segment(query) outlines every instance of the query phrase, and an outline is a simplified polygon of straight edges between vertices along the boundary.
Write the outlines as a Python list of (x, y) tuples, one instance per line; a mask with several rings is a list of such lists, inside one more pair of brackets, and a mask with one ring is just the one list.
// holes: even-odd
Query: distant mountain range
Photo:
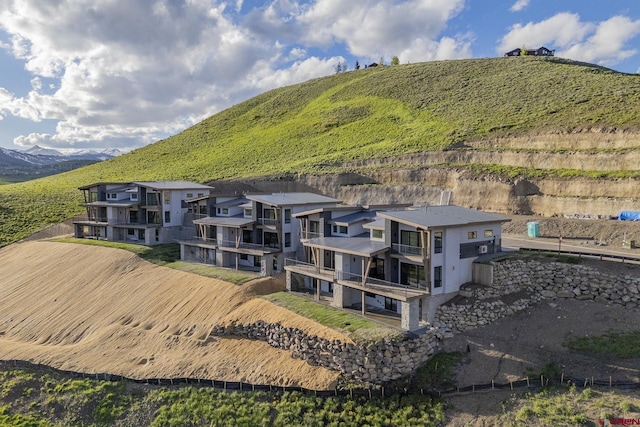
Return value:
[(15, 166), (19, 167), (42, 166), (52, 165), (57, 163), (82, 160), (95, 162), (107, 160), (123, 153), (116, 149), (107, 149), (99, 152), (92, 150), (84, 150), (69, 154), (64, 154), (56, 150), (42, 147), (35, 145), (27, 150), (22, 151), (0, 148), (0, 167), (8, 167)]
[(123, 153), (116, 149), (107, 149), (102, 151), (86, 150), (75, 152), (71, 154), (64, 154), (56, 150), (47, 148), (43, 148), (36, 145), (27, 150), (23, 151), (0, 148), (0, 182), (14, 182), (23, 181), (64, 172), (94, 163), (110, 159)]

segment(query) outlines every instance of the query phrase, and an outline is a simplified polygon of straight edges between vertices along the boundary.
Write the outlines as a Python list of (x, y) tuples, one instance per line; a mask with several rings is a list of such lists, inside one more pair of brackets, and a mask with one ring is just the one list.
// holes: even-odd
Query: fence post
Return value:
[(561, 386), (563, 383), (564, 373), (561, 373)]
[(513, 383), (514, 382), (510, 381), (510, 389), (513, 390)]
[(612, 388), (612, 376), (610, 376), (609, 381), (610, 379), (609, 383), (609, 387)]
[(527, 384), (528, 389), (530, 386), (529, 378), (528, 375), (526, 378)]
[(544, 377), (542, 374), (540, 377), (541, 383), (541, 387), (544, 387)]
[(496, 389), (495, 388), (494, 380), (493, 378), (491, 382), (492, 386), (492, 390)]

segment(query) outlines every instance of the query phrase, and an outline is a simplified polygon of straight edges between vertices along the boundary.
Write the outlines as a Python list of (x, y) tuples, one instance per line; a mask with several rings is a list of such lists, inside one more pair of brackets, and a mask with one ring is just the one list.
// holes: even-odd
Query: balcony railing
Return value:
[(278, 224), (278, 220), (270, 218), (258, 218), (258, 223), (262, 225), (271, 226), (277, 226)]
[[(406, 297), (411, 296), (408, 294), (421, 294), (428, 293), (428, 289), (426, 287), (416, 287), (369, 277), (367, 277), (364, 287), (373, 291), (379, 291), (395, 293), (398, 292)], [(336, 277), (338, 281), (345, 281), (354, 282), (361, 286), (363, 281), (363, 276), (359, 274), (341, 271), (336, 271)]]
[(395, 243), (393, 244), (392, 245), (392, 249), (402, 254), (412, 256), (423, 256), (424, 253), (422, 247), (414, 246), (410, 245), (400, 244)]
[(72, 221), (75, 223), (80, 222), (85, 222), (108, 223), (108, 221), (106, 217), (93, 216), (91, 218), (85, 215), (83, 216), (75, 216)]
[(307, 231), (301, 233), (301, 239), (312, 239), (316, 238), (323, 237), (323, 234), (318, 232), (313, 232)]
[(236, 241), (226, 240), (217, 241), (219, 247), (234, 248), (245, 249), (262, 251), (271, 252), (280, 250), (280, 246), (276, 244), (267, 244), (269, 245), (240, 242), (238, 245)]

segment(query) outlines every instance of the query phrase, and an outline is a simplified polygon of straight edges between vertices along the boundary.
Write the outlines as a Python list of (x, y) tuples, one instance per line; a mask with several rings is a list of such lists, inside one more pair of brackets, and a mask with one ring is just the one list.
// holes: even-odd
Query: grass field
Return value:
[[(0, 246), (13, 242), (49, 224), (65, 220), (81, 211), (81, 195), (76, 187), (100, 181), (159, 180), (188, 180), (199, 182), (222, 179), (306, 172), (320, 173), (342, 171), (341, 163), (349, 160), (378, 158), (430, 150), (455, 149), (464, 141), (481, 138), (551, 131), (565, 132), (594, 127), (636, 131), (640, 122), (640, 76), (618, 73), (599, 67), (551, 58), (494, 58), (435, 62), (353, 71), (267, 92), (213, 116), (175, 136), (108, 161), (39, 180), (0, 186)], [(480, 174), (492, 171), (511, 176), (541, 172), (489, 165), (475, 168)], [(606, 177), (638, 176), (631, 171), (619, 171)], [(546, 171), (571, 176), (585, 173), (572, 171)], [(596, 178), (603, 175), (595, 171), (587, 174)]]

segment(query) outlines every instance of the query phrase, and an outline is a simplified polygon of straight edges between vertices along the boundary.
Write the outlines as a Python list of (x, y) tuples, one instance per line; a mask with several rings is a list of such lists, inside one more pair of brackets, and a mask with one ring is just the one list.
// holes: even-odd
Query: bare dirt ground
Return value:
[[(499, 320), (491, 325), (460, 334), (444, 342), (444, 350), (449, 351), (462, 351), (465, 355), (463, 361), (456, 374), (456, 383), (460, 386), (490, 383), (492, 379), (498, 384), (537, 375), (547, 364), (552, 363), (567, 377), (584, 379), (591, 378), (605, 380), (640, 381), (640, 359), (622, 359), (610, 356), (588, 355), (567, 349), (566, 343), (573, 337), (597, 336), (612, 332), (622, 333), (639, 330), (638, 309), (589, 301), (564, 300), (560, 299), (541, 303), (517, 314)], [(526, 236), (526, 223), (531, 220), (539, 220), (542, 238), (553, 237), (561, 234), (585, 245), (594, 244), (594, 240), (602, 240), (619, 250), (625, 231), (628, 239), (640, 240), (640, 223), (613, 221), (554, 218), (516, 217), (503, 228), (505, 232), (522, 237)], [(502, 413), (502, 404), (514, 393), (510, 392), (486, 392), (448, 398), (450, 405), (448, 426), (477, 426), (500, 425), (501, 421), (495, 415)], [(584, 263), (610, 274), (621, 274), (640, 277), (640, 266), (583, 259)], [(591, 417), (597, 419), (597, 407)]]
[(11, 245), (0, 250), (0, 358), (26, 360), (63, 369), (87, 372), (107, 372), (135, 378), (198, 377), (259, 384), (298, 385), (309, 388), (325, 389), (333, 386), (339, 374), (291, 358), (289, 352), (274, 349), (265, 342), (208, 336), (214, 326), (232, 322), (247, 323), (257, 320), (280, 323), (326, 338), (352, 342), (346, 336), (256, 297), (274, 290), (271, 279), (253, 281), (240, 287), (222, 281), (153, 265), (124, 250), (42, 241), (31, 241)]

